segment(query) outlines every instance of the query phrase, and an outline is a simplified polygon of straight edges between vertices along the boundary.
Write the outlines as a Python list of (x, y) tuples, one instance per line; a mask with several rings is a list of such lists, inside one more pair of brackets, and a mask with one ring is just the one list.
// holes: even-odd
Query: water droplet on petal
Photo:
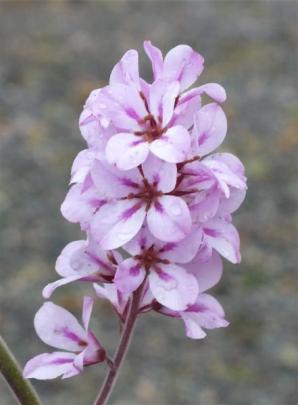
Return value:
[(130, 235), (130, 232), (121, 232), (118, 234), (118, 238), (121, 240), (126, 241), (128, 237), (129, 239)]
[(73, 260), (71, 264), (74, 271), (78, 271), (82, 268), (83, 264), (82, 261), (78, 260)]
[(101, 118), (100, 122), (102, 126), (102, 127), (107, 128), (109, 125), (110, 121), (106, 118)]
[(171, 205), (170, 209), (171, 213), (175, 216), (180, 216), (182, 214), (182, 210), (180, 204), (176, 202), (175, 202)]

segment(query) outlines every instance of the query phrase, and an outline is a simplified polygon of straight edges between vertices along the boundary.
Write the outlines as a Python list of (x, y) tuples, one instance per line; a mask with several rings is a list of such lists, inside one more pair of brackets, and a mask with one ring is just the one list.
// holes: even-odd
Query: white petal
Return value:
[(171, 265), (163, 265), (159, 266), (158, 271), (151, 271), (149, 277), (149, 283), (151, 291), (157, 301), (168, 308), (177, 311), (185, 310), (189, 305), (193, 305), (197, 298), (199, 290), (198, 284), (196, 278), (190, 274), (183, 268), (172, 263)]
[(51, 346), (61, 349), (72, 351), (82, 351), (86, 346), (87, 336), (84, 330), (73, 315), (68, 311), (61, 307), (56, 305), (51, 302), (46, 302), (37, 312), (34, 319), (34, 324), (36, 332), (42, 341)]
[(127, 170), (132, 169), (136, 167), (140, 164), (144, 162), (148, 155), (149, 151), (149, 147), (147, 142), (143, 141), (141, 137), (136, 136), (130, 133), (119, 133), (115, 135), (108, 141), (106, 149), (106, 155), (107, 161), (111, 164), (115, 165), (118, 169), (123, 170)]

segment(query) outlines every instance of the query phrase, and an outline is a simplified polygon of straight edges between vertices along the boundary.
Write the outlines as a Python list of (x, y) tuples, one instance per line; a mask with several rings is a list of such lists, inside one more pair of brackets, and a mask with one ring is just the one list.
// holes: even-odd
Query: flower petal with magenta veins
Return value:
[(102, 249), (115, 249), (123, 245), (133, 238), (140, 229), (144, 221), (146, 215), (144, 203), (136, 198), (131, 200), (124, 200), (108, 203), (99, 210), (94, 217), (91, 226), (91, 233), (95, 241), (97, 241)]
[(27, 362), (23, 371), (23, 376), (26, 378), (34, 378), (40, 380), (53, 379), (62, 375), (68, 372), (73, 369), (73, 362), (75, 357), (75, 353), (59, 352), (54, 352), (52, 353), (44, 353), (36, 356)]
[(181, 162), (185, 160), (190, 149), (191, 142), (189, 133), (185, 128), (180, 125), (177, 125), (167, 130), (160, 138), (153, 141), (150, 145), (150, 149), (152, 153), (161, 159), (166, 161), (170, 163), (177, 163)]
[(220, 219), (213, 219), (204, 224), (203, 228), (204, 238), (209, 245), (224, 257), (231, 262), (235, 264), (241, 262), (240, 247), (240, 241), (238, 232), (236, 228), (232, 224)]
[(173, 310), (178, 311), (185, 309), (196, 301), (198, 295), (199, 289), (197, 281), (195, 277), (187, 272), (184, 268), (173, 264), (168, 265), (162, 265), (155, 271), (151, 271), (149, 275), (149, 283), (151, 291), (154, 296), (159, 303)]
[(163, 58), (162, 53), (159, 48), (155, 47), (151, 42), (151, 41), (146, 40), (148, 41), (144, 41), (144, 49), (146, 53), (152, 64), (153, 76), (155, 80), (161, 75), (163, 67)]
[(129, 294), (134, 291), (140, 286), (144, 279), (145, 275), (145, 269), (140, 265), (138, 261), (132, 258), (129, 258), (119, 264), (115, 276), (114, 281), (118, 289), (123, 293), (127, 293)]
[(204, 105), (195, 116), (194, 121), (194, 129), (193, 134), (196, 138), (197, 144), (197, 154), (200, 156), (204, 156), (211, 152), (219, 146), (223, 141), (226, 135), (227, 129), (227, 120), (225, 115), (222, 109), (218, 104), (214, 103), (209, 103), (211, 104)]
[(193, 50), (190, 46), (186, 45), (178, 45), (169, 51), (165, 57), (164, 61), (162, 77), (168, 80), (179, 80), (181, 87), (181, 91), (185, 90), (194, 83), (202, 72), (204, 67), (204, 58), (198, 53)]
[(36, 332), (42, 341), (51, 346), (54, 347), (71, 351), (78, 352), (82, 351), (87, 344), (87, 337), (86, 333), (75, 317), (68, 311), (61, 307), (50, 302), (46, 302), (37, 312), (34, 319), (34, 324)]
[(139, 76), (138, 57), (138, 53), (135, 49), (131, 49), (124, 54), (120, 60), (114, 67), (111, 73), (110, 78), (110, 84), (120, 83), (125, 84), (130, 84), (135, 85), (139, 88)]
[(155, 201), (150, 208), (147, 214), (147, 221), (149, 229), (155, 237), (165, 242), (176, 242), (182, 240), (190, 233), (191, 227), (191, 218), (189, 210), (184, 200), (180, 197), (164, 195)]
[(149, 147), (148, 143), (144, 141), (139, 137), (130, 133), (118, 133), (111, 138), (108, 142), (106, 148), (106, 155), (107, 161), (111, 164), (115, 165), (118, 169), (123, 170), (127, 170), (132, 169), (136, 167), (145, 161), (148, 155), (149, 151)]
[(166, 162), (158, 158), (151, 153), (142, 166), (144, 175), (145, 177), (151, 185), (155, 185), (159, 191), (165, 193), (169, 192), (173, 190), (176, 184), (177, 176), (177, 168), (175, 164)]

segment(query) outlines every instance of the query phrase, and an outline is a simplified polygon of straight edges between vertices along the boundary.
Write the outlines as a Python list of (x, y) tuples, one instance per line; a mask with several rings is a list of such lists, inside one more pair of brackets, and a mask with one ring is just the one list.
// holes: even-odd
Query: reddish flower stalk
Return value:
[(115, 353), (114, 359), (110, 369), (107, 374), (103, 384), (93, 405), (104, 405), (107, 401), (109, 397), (112, 392), (113, 388), (120, 371), (121, 366), (125, 358), (128, 351), (136, 322), (139, 311), (139, 305), (142, 295), (144, 283), (133, 293), (132, 298), (130, 302), (122, 332), (117, 349)]

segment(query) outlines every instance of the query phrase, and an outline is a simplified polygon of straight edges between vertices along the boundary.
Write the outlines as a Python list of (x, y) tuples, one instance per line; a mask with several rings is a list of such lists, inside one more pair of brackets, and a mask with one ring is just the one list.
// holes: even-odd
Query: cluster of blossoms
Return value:
[[(187, 336), (199, 340), (207, 335), (204, 330), (228, 326), (223, 309), (217, 300), (205, 292), (220, 281), (223, 269), (221, 256), (233, 263), (240, 263), (239, 235), (232, 223), (232, 214), (242, 204), (246, 191), (246, 180), (242, 163), (234, 155), (227, 153), (211, 153), (222, 143), (227, 131), (227, 119), (220, 105), (226, 98), (225, 90), (219, 84), (210, 83), (188, 90), (203, 71), (204, 59), (189, 46), (180, 45), (170, 50), (164, 58), (160, 50), (146, 40), (144, 47), (153, 67), (153, 82), (149, 84), (139, 76), (137, 51), (129, 50), (112, 70), (109, 85), (91, 92), (80, 118), (80, 128), (88, 148), (80, 152), (74, 161), (71, 174), (71, 187), (61, 207), (63, 216), (72, 223), (79, 223), (87, 238), (69, 243), (62, 251), (56, 262), (56, 270), (61, 278), (45, 287), (42, 294), (48, 300), (56, 288), (75, 281), (90, 283), (99, 298), (109, 300), (123, 325), (128, 315), (128, 305), (137, 293), (137, 313), (142, 314), (151, 310), (184, 321)], [(88, 329), (93, 299), (85, 296), (83, 308), (83, 328), (68, 311), (50, 302), (45, 303), (35, 316), (35, 331), (45, 343), (67, 351), (41, 354), (28, 362), (24, 371), (25, 377), (43, 379), (61, 376), (65, 378), (79, 373), (85, 366), (103, 361), (110, 361), (102, 345)], [(202, 104), (202, 95), (211, 100)]]

